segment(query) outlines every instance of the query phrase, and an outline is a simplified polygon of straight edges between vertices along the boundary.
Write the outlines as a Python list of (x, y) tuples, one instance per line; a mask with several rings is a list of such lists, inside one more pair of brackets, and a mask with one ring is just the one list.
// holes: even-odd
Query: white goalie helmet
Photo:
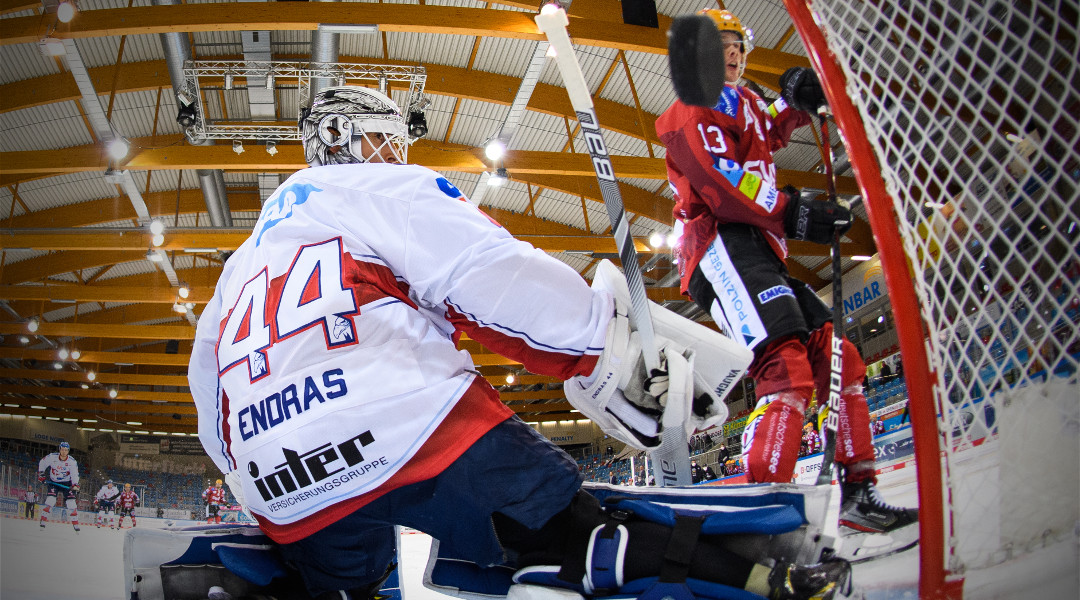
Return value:
[[(408, 135), (405, 120), (399, 107), (392, 99), (375, 90), (361, 87), (346, 86), (326, 88), (316, 94), (309, 109), (302, 114), (299, 124), (307, 163), (312, 166), (339, 164), (355, 164), (367, 162), (375, 155), (382, 155), (384, 147), (388, 146), (396, 162), (404, 164), (407, 158)], [(369, 143), (370, 149), (366, 157), (361, 148), (363, 139)], [(375, 134), (381, 134), (382, 140), (377, 139)]]

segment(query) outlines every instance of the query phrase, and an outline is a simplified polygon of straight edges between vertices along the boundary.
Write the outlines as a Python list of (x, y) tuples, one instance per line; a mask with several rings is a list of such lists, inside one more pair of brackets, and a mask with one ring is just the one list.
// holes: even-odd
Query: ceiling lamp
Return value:
[(496, 138), (490, 141), (485, 148), (485, 154), (489, 160), (496, 161), (500, 160), (505, 155), (506, 147), (502, 141)]
[(500, 187), (506, 183), (509, 178), (507, 170), (503, 167), (499, 167), (490, 177), (487, 184), (493, 187)]
[(106, 148), (108, 156), (115, 161), (121, 160), (126, 157), (130, 149), (130, 143), (122, 137), (117, 136), (110, 140), (107, 144)]
[(68, 23), (72, 21), (76, 13), (76, 7), (73, 1), (64, 1), (59, 4), (57, 8), (57, 18), (62, 23)]

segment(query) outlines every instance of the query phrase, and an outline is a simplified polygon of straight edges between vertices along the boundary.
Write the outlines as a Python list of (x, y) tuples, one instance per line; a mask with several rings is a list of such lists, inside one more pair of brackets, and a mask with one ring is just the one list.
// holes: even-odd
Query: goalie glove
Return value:
[[(716, 332), (649, 302), (661, 367), (650, 373), (646, 370), (640, 342), (629, 321), (630, 296), (624, 277), (614, 265), (605, 260), (597, 268), (592, 288), (610, 293), (614, 296), (615, 313), (609, 323), (605, 347), (592, 374), (570, 379), (563, 385), (567, 398), (574, 406), (608, 433), (635, 448), (652, 449), (660, 444), (661, 420), (666, 415), (670, 424), (672, 414), (684, 415), (676, 425), (684, 427), (688, 433), (723, 422), (728, 414), (723, 399), (749, 366), (753, 356), (748, 349)], [(679, 406), (677, 411), (668, 410), (667, 403), (671, 396), (691, 406)], [(678, 354), (680, 368), (673, 371), (667, 363)]]
[(781, 88), (781, 96), (789, 106), (795, 109), (812, 113), (816, 113), (820, 106), (827, 106), (827, 101), (818, 77), (812, 69), (805, 67), (791, 67), (782, 74), (779, 80), (779, 84)]

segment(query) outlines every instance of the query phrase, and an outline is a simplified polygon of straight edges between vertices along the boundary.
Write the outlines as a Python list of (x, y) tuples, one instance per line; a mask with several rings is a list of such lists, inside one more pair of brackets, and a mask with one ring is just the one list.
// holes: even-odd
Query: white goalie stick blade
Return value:
[[(631, 297), (630, 319), (640, 338), (646, 366), (650, 371), (660, 365), (647, 298), (634, 244), (630, 234), (618, 185), (594, 109), (594, 104), (572, 46), (567, 30), (568, 21), (565, 10), (548, 3), (535, 18), (538, 27), (545, 35), (556, 53), (555, 59), (571, 102), (586, 140), (610, 220)], [(665, 427), (662, 433), (660, 446), (652, 452), (656, 481), (661, 485), (691, 485), (687, 435), (682, 427)], [(665, 410), (672, 410), (670, 403)]]

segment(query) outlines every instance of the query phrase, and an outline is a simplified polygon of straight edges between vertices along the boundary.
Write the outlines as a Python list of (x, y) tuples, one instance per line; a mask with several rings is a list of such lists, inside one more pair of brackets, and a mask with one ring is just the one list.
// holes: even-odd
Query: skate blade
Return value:
[(880, 534), (860, 531), (841, 526), (840, 530), (841, 548), (835, 555), (850, 561), (853, 565), (906, 551), (917, 546), (919, 532), (917, 522), (892, 532)]

